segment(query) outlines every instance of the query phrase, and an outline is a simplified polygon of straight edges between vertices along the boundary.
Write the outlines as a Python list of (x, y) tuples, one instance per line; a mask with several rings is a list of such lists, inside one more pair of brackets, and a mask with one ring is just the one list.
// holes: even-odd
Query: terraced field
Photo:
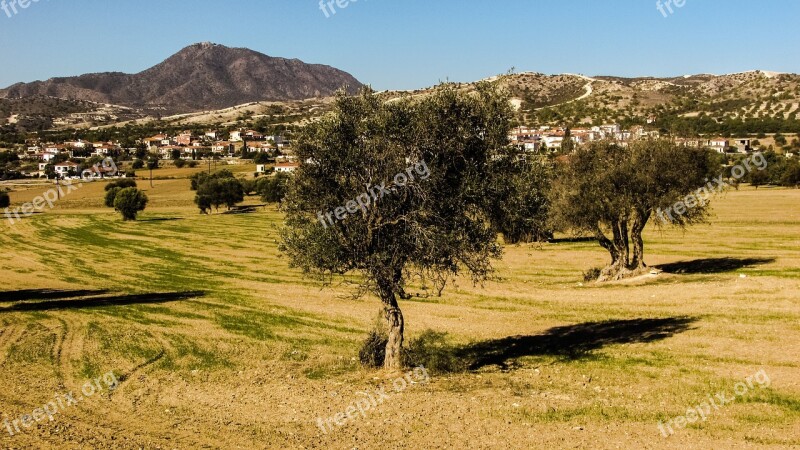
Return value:
[[(800, 439), (800, 190), (741, 189), (718, 198), (712, 224), (687, 230), (649, 230), (646, 243), (647, 261), (665, 272), (631, 282), (597, 286), (582, 282), (582, 271), (604, 263), (607, 255), (593, 242), (566, 239), (546, 245), (509, 246), (493, 280), (478, 288), (461, 279), (441, 297), (418, 297), (403, 303), (409, 338), (427, 354), (429, 381), (411, 384), (357, 417), (323, 431), (318, 422), (344, 412), (366, 392), (392, 385), (399, 375), (364, 369), (357, 363), (358, 349), (377, 318), (378, 302), (373, 298), (352, 299), (347, 281), (325, 288), (290, 269), (276, 248), (281, 214), (271, 206), (252, 214), (200, 216), (193, 206), (185, 172), (176, 171), (175, 179), (140, 182), (152, 201), (137, 223), (124, 223), (101, 203), (102, 185), (88, 185), (67, 197), (55, 208), (12, 225), (4, 221), (0, 235), (0, 422), (1, 448), (698, 448), (798, 448)], [(12, 423), (64, 393), (79, 393), (84, 383), (113, 371), (117, 383), (17, 432)], [(735, 398), (682, 428), (675, 419), (719, 392)], [(12, 193), (12, 202), (29, 201), (42, 187)], [(673, 435), (665, 437), (658, 423), (672, 424)], [(735, 389), (750, 376), (750, 385), (741, 396)]]

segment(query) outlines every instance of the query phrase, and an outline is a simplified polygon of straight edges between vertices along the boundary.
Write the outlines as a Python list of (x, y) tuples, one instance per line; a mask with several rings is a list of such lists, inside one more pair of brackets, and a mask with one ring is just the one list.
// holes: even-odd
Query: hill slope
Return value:
[(187, 47), (158, 65), (137, 74), (101, 73), (26, 83), (19, 83), (0, 91), (0, 98), (24, 98), (34, 96), (46, 96), (72, 100), (82, 100), (120, 105), (136, 108), (159, 109), (172, 113), (219, 109), (250, 102), (299, 100), (319, 96), (329, 96), (338, 89), (346, 86), (351, 93), (363, 85), (351, 75), (330, 66), (307, 64), (299, 60), (271, 57), (245, 48), (232, 48), (209, 43), (202, 43)]

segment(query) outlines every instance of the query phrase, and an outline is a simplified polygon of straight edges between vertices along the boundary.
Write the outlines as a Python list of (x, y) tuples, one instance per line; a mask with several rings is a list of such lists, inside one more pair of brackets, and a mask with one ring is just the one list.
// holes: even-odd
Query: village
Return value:
[[(178, 168), (190, 163), (191, 167), (204, 160), (224, 161), (228, 164), (256, 163), (258, 175), (271, 172), (293, 172), (299, 165), (292, 151), (290, 139), (282, 135), (267, 135), (251, 129), (244, 128), (228, 132), (209, 130), (201, 134), (186, 130), (172, 135), (163, 133), (137, 140), (137, 147), (125, 148), (118, 142), (92, 142), (81, 140), (58, 142), (42, 142), (38, 139), (30, 139), (25, 146), (17, 149), (16, 154), (22, 163), (18, 176), (24, 178), (68, 178), (79, 176), (81, 164), (92, 158), (104, 158), (111, 157), (120, 162), (131, 161), (130, 170), (119, 172), (123, 176), (146, 166), (146, 160), (174, 161)], [(510, 143), (531, 154), (544, 155), (556, 153), (565, 149), (572, 151), (577, 147), (597, 140), (613, 140), (624, 146), (635, 140), (661, 137), (660, 132), (640, 126), (624, 129), (618, 124), (607, 124), (586, 128), (520, 126), (513, 129), (509, 137)], [(721, 154), (749, 154), (754, 150), (751, 139), (705, 138), (684, 138), (674, 137), (674, 142), (692, 148), (709, 148)], [(566, 141), (572, 144), (565, 146)]]
[(178, 168), (190, 163), (192, 167), (202, 160), (223, 161), (228, 164), (256, 163), (256, 172), (260, 174), (271, 172), (293, 172), (298, 166), (292, 151), (290, 140), (281, 135), (266, 135), (254, 130), (242, 129), (227, 133), (211, 130), (200, 135), (187, 130), (173, 135), (162, 133), (139, 140), (137, 147), (125, 148), (118, 142), (92, 142), (81, 140), (45, 143), (35, 139), (29, 140), (26, 146), (17, 150), (17, 156), (23, 164), (18, 176), (30, 178), (77, 178), (81, 165), (92, 159), (112, 157), (117, 161), (131, 161), (130, 170), (121, 170), (118, 176), (126, 176), (145, 166), (147, 160), (173, 161)]

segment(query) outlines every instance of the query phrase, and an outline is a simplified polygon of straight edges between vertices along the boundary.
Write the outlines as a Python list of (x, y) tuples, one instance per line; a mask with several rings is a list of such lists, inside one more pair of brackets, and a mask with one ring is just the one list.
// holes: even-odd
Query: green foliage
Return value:
[(132, 179), (125, 178), (109, 182), (105, 187), (105, 191), (109, 191), (114, 188), (122, 188), (137, 187), (136, 181)]
[[(427, 280), (447, 280), (449, 276), (466, 272), (478, 283), (491, 273), (490, 259), (502, 254), (486, 208), (487, 183), (486, 170), (492, 158), (506, 150), (513, 114), (507, 96), (488, 83), (481, 83), (474, 96), (462, 93), (450, 85), (440, 86), (432, 95), (417, 101), (407, 98), (388, 104), (367, 89), (356, 97), (338, 96), (334, 114), (306, 128), (298, 141), (297, 152), (299, 161), (314, 161), (302, 165), (294, 174), (285, 203), (287, 207), (286, 225), (282, 231), (282, 251), (289, 256), (291, 263), (309, 274), (324, 278), (353, 271), (362, 273), (361, 292), (373, 292), (393, 311), (397, 311), (397, 297), (408, 279), (418, 276)], [(382, 184), (390, 188), (397, 175), (415, 171), (415, 177), (392, 193), (381, 196), (375, 203), (331, 224), (323, 225), (318, 215), (341, 208), (365, 193), (366, 188)]]
[(244, 191), (241, 183), (238, 179), (231, 177), (224, 177), (220, 178), (214, 177), (207, 177), (199, 183), (195, 200), (195, 202), (202, 213), (209, 213), (212, 207), (218, 210), (220, 206), (226, 205), (229, 209), (244, 200)]
[(113, 208), (115, 203), (116, 195), (124, 188), (120, 187), (112, 187), (108, 190), (108, 185), (105, 196), (105, 200), (104, 202), (106, 207)]
[(548, 225), (549, 201), (548, 197), (553, 175), (553, 165), (547, 158), (528, 155), (520, 151), (501, 158), (497, 158), (490, 162), (487, 176), (489, 180), (487, 200), (492, 223), (496, 230), (503, 234), (506, 243), (513, 244), (524, 242), (541, 242), (553, 237)]
[(130, 187), (119, 190), (117, 193), (114, 200), (114, 206), (116, 210), (120, 212), (125, 221), (131, 221), (135, 220), (139, 212), (144, 210), (148, 202), (148, 198), (145, 193), (140, 191), (134, 187)]
[[(597, 141), (579, 149), (561, 165), (551, 195), (551, 222), (556, 229), (587, 233), (597, 238), (601, 246), (611, 253), (612, 262), (604, 275), (615, 276), (627, 270), (639, 270), (644, 268), (642, 231), (651, 217), (661, 210), (669, 210), (688, 195), (705, 186), (708, 180), (723, 172), (719, 156), (710, 151), (686, 148), (665, 140), (640, 140), (623, 147), (612, 141)], [(666, 214), (659, 217), (662, 222), (682, 227), (704, 221), (709, 213), (709, 202), (685, 208), (684, 214)]]
[(200, 172), (195, 174), (190, 177), (191, 186), (191, 190), (196, 191), (200, 185), (211, 179), (235, 178), (233, 174), (230, 170), (226, 169), (221, 170), (211, 174), (204, 172)]
[(256, 184), (256, 191), (264, 202), (273, 203), (279, 203), (283, 201), (288, 191), (288, 186), (291, 176), (285, 173), (277, 173), (271, 176), (259, 179)]

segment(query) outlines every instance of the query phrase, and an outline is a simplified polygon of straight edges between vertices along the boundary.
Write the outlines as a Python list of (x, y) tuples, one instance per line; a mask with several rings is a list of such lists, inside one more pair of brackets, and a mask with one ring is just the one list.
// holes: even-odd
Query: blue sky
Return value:
[(209, 41), (233, 47), (246, 47), (271, 55), (337, 66), (378, 89), (411, 89), (432, 85), (441, 80), (472, 81), (508, 71), (513, 66), (518, 71), (633, 76), (668, 76), (692, 73), (726, 73), (757, 69), (800, 73), (800, 3), (795, 0), (688, 0), (665, 18), (656, 7), (656, 0), (358, 0), (326, 18), (317, 0), (38, 0), (10, 17), (0, 8), (0, 87), (18, 82), (104, 71), (138, 72), (156, 64), (191, 43)]

